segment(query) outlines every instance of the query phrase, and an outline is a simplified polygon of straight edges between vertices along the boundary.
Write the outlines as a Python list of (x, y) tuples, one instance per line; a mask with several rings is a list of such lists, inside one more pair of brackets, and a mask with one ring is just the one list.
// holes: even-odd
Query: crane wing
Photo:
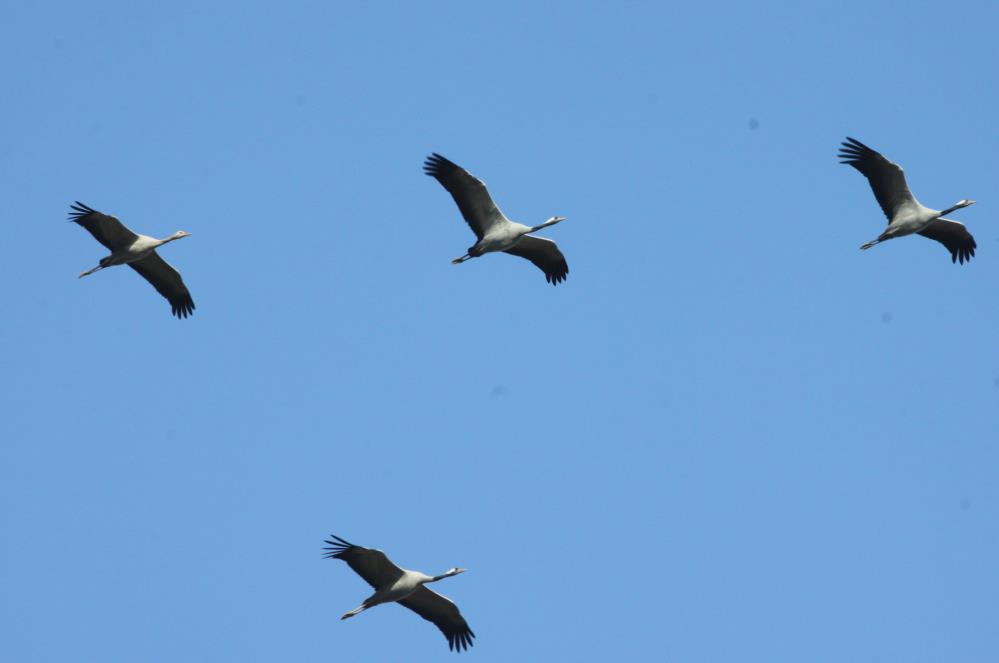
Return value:
[(170, 302), (173, 315), (179, 318), (185, 318), (193, 313), (195, 307), (192, 297), (183, 282), (179, 272), (162, 259), (154, 250), (148, 255), (140, 260), (128, 263), (133, 269), (154, 286), (157, 291)]
[(902, 167), (890, 161), (881, 154), (853, 138), (847, 137), (847, 141), (843, 143), (838, 155), (842, 163), (853, 166), (868, 179), (873, 192), (889, 223), (902, 206), (916, 202), (907, 185)]
[(565, 257), (553, 241), (543, 238), (526, 235), (511, 248), (505, 250), (506, 253), (528, 259), (545, 273), (546, 279), (551, 285), (556, 285), (566, 279), (569, 269)]
[(952, 262), (959, 262), (963, 264), (974, 256), (977, 245), (973, 237), (963, 224), (952, 220), (940, 218), (934, 220), (926, 227), (917, 234), (940, 242), (949, 250), (952, 256)]
[(115, 217), (101, 213), (77, 201), (71, 207), (71, 211), (69, 215), (70, 220), (85, 228), (97, 241), (113, 252), (131, 245), (139, 236), (127, 228)]
[(459, 652), (473, 645), (474, 634), (454, 603), (445, 597), (431, 590), (423, 585), (409, 596), (399, 601), (400, 604), (415, 612), (425, 619), (434, 623), (443, 633), (448, 640), (450, 649)]
[(375, 590), (392, 584), (405, 573), (386, 557), (385, 553), (376, 549), (369, 549), (354, 545), (332, 534), (330, 540), (323, 541), (328, 544), (324, 557), (343, 560), (366, 582)]
[(480, 241), (490, 227), (505, 218), (492, 199), (484, 183), (462, 168), (437, 153), (433, 153), (424, 163), (424, 173), (438, 180), (452, 196), (465, 220)]

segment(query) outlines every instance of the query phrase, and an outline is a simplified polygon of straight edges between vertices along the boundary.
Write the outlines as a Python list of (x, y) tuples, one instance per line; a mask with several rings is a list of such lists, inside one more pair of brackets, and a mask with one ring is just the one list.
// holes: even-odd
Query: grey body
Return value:
[(468, 253), (461, 259), (455, 259), (456, 262), (471, 257), (477, 257), (489, 252), (496, 252), (505, 251), (517, 245), (527, 235), (534, 231), (530, 226), (508, 220), (508, 223), (492, 225), (483, 237), (468, 249)]
[(889, 221), (888, 227), (875, 239), (862, 245), (861, 249), (866, 250), (883, 241), (917, 233), (940, 242), (951, 252), (953, 262), (959, 261), (963, 264), (974, 256), (977, 246), (974, 239), (963, 224), (943, 217), (950, 212), (974, 204), (973, 200), (962, 200), (943, 211), (929, 208), (919, 203), (909, 189), (901, 167), (855, 139), (849, 137), (842, 145), (839, 155), (843, 163), (853, 166), (867, 178), (878, 202)]
[(173, 237), (162, 240), (143, 235), (136, 235), (136, 239), (128, 245), (113, 251), (110, 255), (100, 260), (98, 266), (79, 275), (81, 278), (107, 267), (133, 263), (141, 260), (147, 257), (158, 247), (178, 237)]
[(408, 597), (425, 584), (434, 581), (433, 577), (414, 571), (401, 569), (402, 573), (393, 583), (378, 588), (372, 595), (365, 599), (359, 607), (342, 615), (341, 620), (354, 616), (362, 611), (380, 604), (399, 601)]

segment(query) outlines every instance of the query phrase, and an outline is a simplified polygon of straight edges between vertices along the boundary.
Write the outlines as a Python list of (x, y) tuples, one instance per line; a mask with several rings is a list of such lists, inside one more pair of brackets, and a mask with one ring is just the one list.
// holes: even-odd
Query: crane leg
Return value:
[(369, 607), (363, 603), (362, 605), (346, 613), (341, 616), (341, 620), (343, 620), (353, 616), (363, 611)]
[(79, 278), (89, 275), (104, 268), (103, 264), (98, 266), (90, 270), (81, 273), (78, 277)]
[(463, 256), (456, 258), (452, 260), (452, 264), (459, 264), (471, 258), (472, 257), (468, 254), (463, 255)]
[(882, 240), (883, 239), (880, 238), (876, 239), (866, 243), (859, 248), (862, 250), (864, 250), (868, 249), (881, 242)]

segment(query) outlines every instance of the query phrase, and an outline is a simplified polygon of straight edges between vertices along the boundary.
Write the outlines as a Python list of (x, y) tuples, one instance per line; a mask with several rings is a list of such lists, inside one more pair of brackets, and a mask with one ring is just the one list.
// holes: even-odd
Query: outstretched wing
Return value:
[(916, 202), (907, 185), (902, 167), (890, 161), (881, 154), (853, 138), (847, 137), (847, 141), (843, 143), (838, 155), (842, 163), (851, 165), (866, 177), (881, 208), (890, 222), (900, 208)]
[(917, 233), (923, 236), (940, 242), (949, 250), (952, 256), (952, 262), (959, 262), (963, 264), (974, 256), (977, 245), (973, 237), (963, 224), (952, 220), (938, 218), (933, 221), (925, 228)]
[(126, 227), (115, 217), (101, 213), (77, 201), (71, 207), (71, 211), (69, 215), (70, 220), (85, 228), (97, 241), (113, 252), (131, 245), (139, 237)]
[(448, 640), (450, 649), (459, 652), (470, 647), (473, 643), (474, 634), (454, 603), (448, 599), (429, 589), (424, 585), (406, 598), (397, 602), (415, 612), (425, 619), (434, 623), (443, 633)]
[(364, 580), (375, 590), (390, 585), (403, 575), (403, 570), (398, 567), (380, 550), (364, 548), (350, 543), (332, 534), (331, 539), (323, 541), (328, 545), (324, 557), (343, 560)]
[(185, 318), (193, 313), (195, 307), (192, 297), (183, 282), (179, 272), (163, 260), (156, 252), (153, 251), (143, 259), (127, 264), (154, 286), (157, 291), (170, 302), (173, 315), (179, 318)]
[(524, 237), (509, 249), (505, 249), (506, 253), (528, 259), (545, 273), (546, 279), (551, 285), (556, 285), (566, 279), (569, 269), (565, 257), (553, 241), (543, 238), (528, 235)]
[(484, 183), (457, 165), (437, 153), (433, 153), (424, 163), (424, 173), (438, 180), (452, 196), (467, 223), (480, 240), (490, 227), (505, 218), (492, 199)]

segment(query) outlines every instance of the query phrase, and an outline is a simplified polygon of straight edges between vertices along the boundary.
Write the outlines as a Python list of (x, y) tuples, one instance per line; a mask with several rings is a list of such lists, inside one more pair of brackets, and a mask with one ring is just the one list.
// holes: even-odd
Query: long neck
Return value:
[(555, 224), (561, 221), (563, 219), (559, 219), (551, 219), (539, 225), (531, 227), (529, 231), (526, 234), (532, 233), (540, 230), (544, 228)]
[(454, 574), (449, 573), (445, 573), (440, 575), (435, 576), (427, 580), (425, 584), (438, 581), (448, 577), (450, 577)]
[(969, 204), (963, 201), (947, 209), (940, 212), (937, 216), (937, 218), (944, 216), (949, 213), (967, 206)]
[(162, 246), (162, 245), (183, 237), (184, 235), (175, 233), (169, 237), (159, 240), (157, 246)]

